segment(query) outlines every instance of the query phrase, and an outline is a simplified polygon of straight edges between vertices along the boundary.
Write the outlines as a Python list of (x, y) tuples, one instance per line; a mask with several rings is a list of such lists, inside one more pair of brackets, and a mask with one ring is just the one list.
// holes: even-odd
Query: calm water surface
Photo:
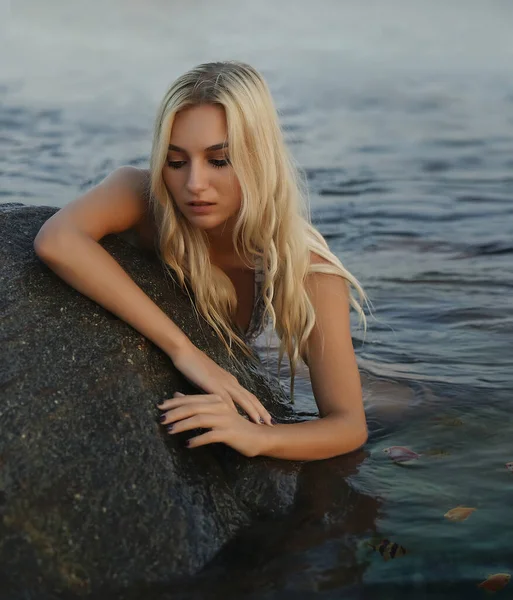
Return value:
[[(229, 568), (240, 575), (239, 597), (363, 597), (357, 586), (363, 582), (369, 598), (482, 597), (475, 585), (494, 572), (513, 572), (512, 532), (513, 476), (504, 466), (513, 459), (513, 80), (513, 6), (510, 2), (392, 3), (322, 2), (224, 2), (214, 5), (157, 1), (78, 5), (30, 0), (3, 9), (2, 44), (10, 59), (0, 70), (1, 201), (62, 206), (123, 163), (147, 167), (154, 111), (168, 83), (183, 70), (206, 60), (233, 58), (249, 61), (264, 73), (275, 96), (287, 140), (310, 185), (312, 218), (340, 259), (361, 281), (375, 307), (365, 339), (355, 320), (354, 341), (361, 370), (371, 437), (362, 456), (347, 460), (347, 474), (334, 470), (333, 489), (321, 489), (316, 517), (297, 522), (294, 517), (266, 531), (269, 560), (221, 562), (212, 578)], [(374, 535), (400, 543), (409, 553), (387, 562), (364, 543)], [(317, 413), (307, 378), (303, 372), (297, 387), (297, 411), (308, 419)], [(424, 455), (410, 466), (395, 465), (381, 451), (391, 445), (404, 445)], [(442, 515), (459, 505), (477, 508), (467, 521), (452, 524)], [(307, 491), (331, 463), (308, 465), (304, 484)], [(275, 368), (276, 352), (269, 351), (269, 364)], [(513, 582), (501, 597), (513, 597)]]

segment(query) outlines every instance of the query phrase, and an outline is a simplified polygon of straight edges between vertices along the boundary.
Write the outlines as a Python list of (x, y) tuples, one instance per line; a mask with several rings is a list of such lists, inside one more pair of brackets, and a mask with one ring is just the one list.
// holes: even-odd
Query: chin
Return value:
[(187, 221), (194, 227), (201, 230), (206, 231), (212, 231), (218, 229), (222, 229), (226, 224), (226, 220), (221, 220), (213, 218), (209, 215), (203, 216), (197, 216), (193, 218), (187, 218)]

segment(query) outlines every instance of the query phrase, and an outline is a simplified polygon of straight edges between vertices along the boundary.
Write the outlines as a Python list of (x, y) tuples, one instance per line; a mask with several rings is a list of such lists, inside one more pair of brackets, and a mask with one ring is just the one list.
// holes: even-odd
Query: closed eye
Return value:
[[(229, 159), (210, 159), (209, 162), (214, 168), (221, 168), (226, 166), (230, 164)], [(167, 161), (168, 166), (176, 170), (182, 168), (186, 163), (186, 161)]]
[(183, 166), (185, 165), (185, 161), (167, 161), (168, 166), (174, 169), (179, 169)]
[(228, 159), (210, 159), (209, 162), (216, 168), (221, 168), (230, 164)]

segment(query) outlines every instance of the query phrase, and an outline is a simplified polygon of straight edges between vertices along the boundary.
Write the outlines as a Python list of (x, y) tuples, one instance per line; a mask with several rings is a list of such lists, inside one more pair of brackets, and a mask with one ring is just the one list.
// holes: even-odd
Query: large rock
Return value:
[[(155, 404), (178, 390), (193, 391), (166, 355), (132, 328), (60, 280), (35, 255), (32, 242), (42, 224), (57, 210), (52, 207), (0, 206), (0, 231), (1, 339), (3, 355), (0, 378), (2, 392), (0, 454), (3, 521), (0, 536), (1, 567), (10, 587), (38, 588), (40, 578), (52, 588), (79, 591), (92, 590), (107, 580), (125, 587), (135, 581), (164, 581), (172, 574), (191, 574), (209, 561), (227, 540), (259, 513), (283, 511), (292, 498), (297, 465), (264, 459), (248, 460), (224, 445), (192, 450), (183, 447), (184, 436), (168, 437), (159, 425)], [(246, 369), (237, 369), (211, 330), (194, 318), (188, 298), (165, 276), (158, 262), (114, 235), (102, 242), (141, 287), (187, 334), (191, 340), (254, 392), (279, 421), (291, 414), (278, 383), (269, 379), (257, 362), (238, 356)]]
[[(166, 436), (159, 424), (156, 403), (178, 391), (193, 391), (166, 355), (135, 330), (60, 280), (33, 253), (33, 239), (41, 226), (57, 209), (13, 204), (0, 206), (0, 303), (2, 356), (0, 367), (0, 516), (0, 598), (130, 598), (227, 597), (229, 584), (239, 599), (259, 586), (262, 565), (282, 581), (311, 575), (298, 563), (285, 558), (324, 540), (337, 544), (337, 561), (348, 555), (344, 572), (351, 582), (361, 579), (361, 568), (355, 568), (351, 542), (339, 541), (357, 522), (369, 529), (376, 503), (371, 499), (371, 507), (343, 481), (361, 461), (362, 454), (306, 465), (260, 457), (249, 460), (222, 444), (191, 450), (183, 447), (184, 435)], [(141, 287), (188, 335), (194, 343), (235, 376), (256, 395), (279, 422), (296, 419), (277, 381), (269, 377), (258, 362), (239, 355), (242, 369), (230, 360), (214, 333), (194, 317), (188, 299), (164, 273), (160, 263), (117, 236), (110, 236), (101, 242)]]

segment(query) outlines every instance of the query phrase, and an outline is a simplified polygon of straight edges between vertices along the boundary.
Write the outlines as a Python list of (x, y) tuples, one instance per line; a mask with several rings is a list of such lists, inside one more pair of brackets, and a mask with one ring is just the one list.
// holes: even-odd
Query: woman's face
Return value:
[(171, 133), (167, 161), (163, 169), (164, 182), (179, 210), (191, 224), (212, 234), (230, 233), (239, 211), (241, 202), (241, 192), (239, 184), (229, 160), (229, 150), (227, 146), (227, 126), (224, 108), (220, 105), (206, 104), (186, 108), (176, 114)]

